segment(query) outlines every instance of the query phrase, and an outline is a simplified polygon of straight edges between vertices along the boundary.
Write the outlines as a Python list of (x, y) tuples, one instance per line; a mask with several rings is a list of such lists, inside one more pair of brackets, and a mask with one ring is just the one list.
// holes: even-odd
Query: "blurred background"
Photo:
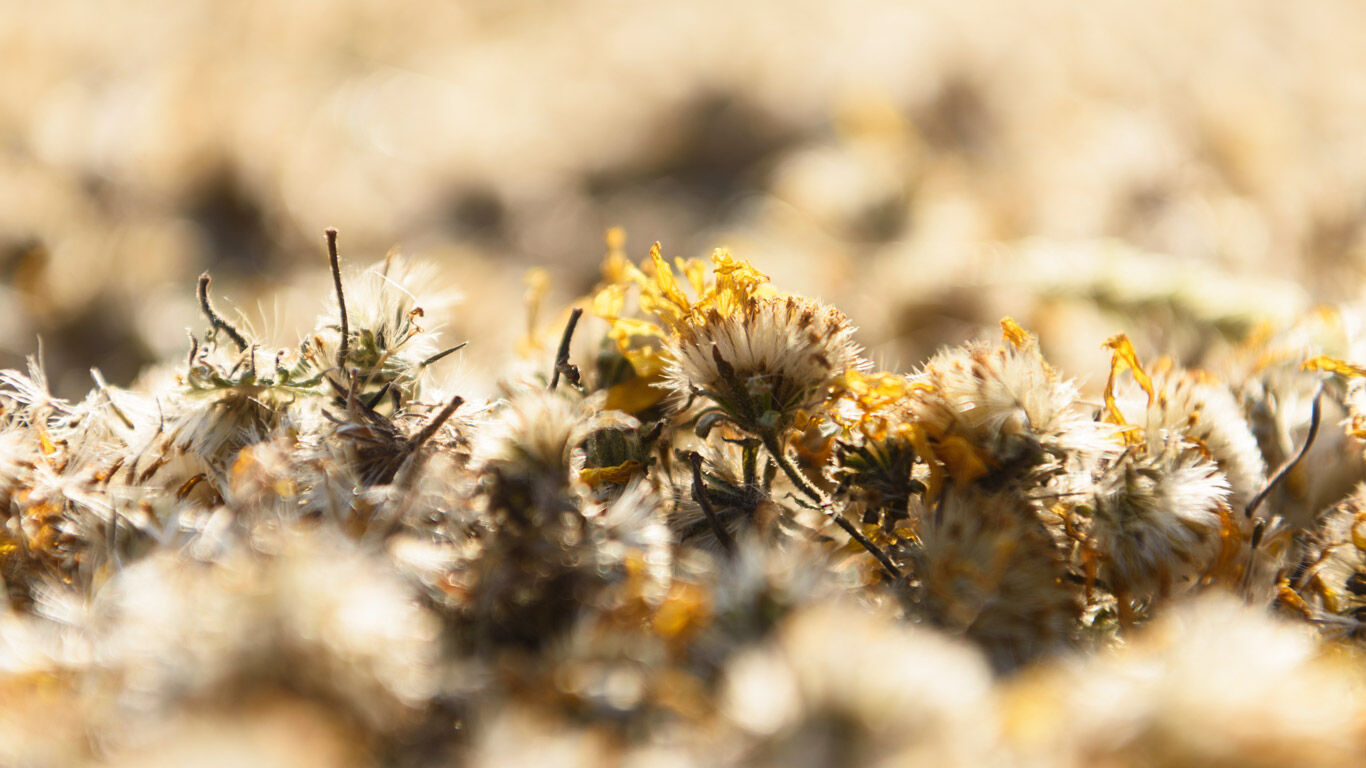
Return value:
[(1341, 0), (1292, 5), (1273, 1), (851, 0), (664, 0), (267, 1), (129, 0), (97, 10), (84, 0), (0, 1), (0, 367), (16, 366), (41, 343), (55, 391), (72, 397), (90, 388), (89, 366), (126, 385), (151, 361), (184, 355), (186, 326), (200, 327), (192, 294), (196, 275), (210, 269), (219, 306), (238, 306), (254, 329), (288, 344), (328, 306), (322, 228), (339, 227), (344, 261), (358, 269), (394, 248), (438, 264), (445, 282), (466, 298), (443, 323), (451, 341), (470, 340), (459, 372), (479, 389), (501, 374), (526, 328), (525, 270), (548, 268), (552, 310), (592, 288), (607, 226), (625, 227), (629, 254), (639, 260), (658, 239), (669, 256), (701, 256), (726, 245), (790, 289), (842, 306), (880, 366), (908, 370), (943, 343), (962, 341), (1010, 314), (1043, 337), (1046, 351), (1065, 372), (1104, 382), (1106, 335), (1128, 330), (1144, 355), (1157, 348), (1197, 363), (1266, 320), (1281, 323), (1320, 302), (1357, 299), (1366, 267), (1366, 45), (1366, 4)]

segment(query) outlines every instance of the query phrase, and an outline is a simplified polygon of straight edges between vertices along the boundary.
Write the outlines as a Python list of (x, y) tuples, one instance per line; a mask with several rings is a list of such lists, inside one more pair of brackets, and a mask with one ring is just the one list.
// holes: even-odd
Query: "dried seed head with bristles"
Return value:
[(435, 617), (418, 605), (413, 589), (395, 574), (389, 564), (331, 532), (306, 532), (288, 527), (253, 540), (237, 539), (207, 562), (192, 561), (173, 551), (162, 551), (121, 571), (99, 595), (92, 609), (89, 633), (101, 667), (91, 681), (100, 685), (106, 710), (99, 713), (105, 725), (124, 723), (128, 731), (111, 734), (117, 741), (136, 737), (141, 727), (189, 705), (228, 707), (264, 692), (283, 689), (329, 702), (363, 726), (387, 730), (409, 718), (432, 696), (438, 633)]
[(382, 390), (396, 400), (407, 401), (420, 396), (420, 382), (429, 365), (464, 345), (440, 350), (437, 331), (428, 329), (428, 317), (441, 318), (455, 297), (447, 291), (433, 290), (435, 270), (430, 265), (416, 263), (394, 252), (344, 284), (335, 242), (335, 230), (329, 234), (329, 254), (338, 307), (336, 314), (319, 316), (317, 329), (306, 342), (305, 354), (318, 368), (335, 372), (332, 378), (344, 384), (354, 375), (359, 381), (358, 397), (368, 401)]
[(1226, 385), (1205, 372), (1174, 369), (1164, 365), (1150, 380), (1151, 398), (1137, 383), (1117, 386), (1115, 392), (1116, 405), (1140, 430), (1152, 450), (1158, 450), (1164, 441), (1174, 441), (1184, 449), (1214, 461), (1228, 481), (1230, 488), (1229, 504), (1240, 511), (1257, 493), (1266, 481), (1266, 466), (1256, 440), (1241, 409)]
[[(289, 349), (265, 350), (223, 319), (213, 307), (208, 298), (209, 279), (207, 273), (199, 280), (201, 307), (212, 326), (202, 345), (193, 335), (187, 370), (180, 378), (184, 402), (171, 429), (180, 447), (202, 460), (221, 477), (240, 448), (266, 439), (276, 430), (282, 428), (301, 415), (299, 406), (319, 394), (324, 374), (306, 356)], [(217, 337), (220, 332), (226, 333), (236, 349), (224, 350)]]
[(1346, 636), (1358, 639), (1366, 637), (1366, 485), (1361, 485), (1349, 496), (1324, 514), (1309, 533), (1302, 562), (1289, 584), (1298, 596), (1284, 595), (1281, 602), (1292, 608), (1298, 608), (1327, 634), (1333, 636)]
[(972, 648), (935, 632), (842, 604), (806, 605), (783, 623), (771, 642), (739, 652), (727, 666), (721, 687), (720, 713), (743, 735), (748, 764), (763, 766), (816, 765), (858, 765), (965, 766), (998, 764), (1004, 759), (992, 710), (992, 674), (982, 658)]
[(1021, 764), (1073, 766), (1149, 766), (1153, 768), (1181, 768), (1185, 766), (1240, 766), (1270, 768), (1289, 765), (1346, 768), (1360, 763), (1364, 706), (1359, 657), (1324, 645), (1294, 625), (1271, 619), (1264, 610), (1223, 594), (1209, 594), (1174, 606), (1120, 647), (1104, 650), (1094, 656), (1068, 659), (1057, 668), (1017, 678), (1002, 696), (1008, 731), (1017, 734)]
[(840, 311), (804, 297), (756, 298), (726, 315), (712, 308), (696, 323), (683, 324), (668, 342), (670, 358), (665, 378), (681, 398), (697, 392), (712, 402), (729, 420), (750, 433), (783, 432), (804, 412), (812, 412), (829, 397), (829, 390), (841, 373), (861, 365), (858, 346), (852, 340), (854, 328)]
[(999, 668), (1012, 669), (1040, 655), (1067, 647), (1073, 640), (1083, 601), (1079, 585), (1068, 577), (1068, 561), (1051, 536), (1034, 505), (1012, 493), (989, 494), (971, 489), (960, 491), (946, 490), (933, 511), (917, 506), (911, 523), (918, 536), (904, 546), (914, 582), (913, 597), (917, 611), (935, 624), (980, 644)]
[(1001, 483), (1026, 472), (1041, 480), (1064, 469), (1069, 458), (1081, 458), (1087, 463), (1117, 447), (1112, 430), (1098, 424), (1079, 400), (1076, 385), (1061, 378), (1043, 358), (1034, 339), (1008, 318), (1002, 321), (1008, 343), (1000, 345), (978, 342), (940, 352), (928, 361), (920, 373), (912, 377), (908, 407), (911, 418), (921, 425), (935, 454), (958, 484), (987, 476)]
[(705, 265), (696, 261), (676, 264), (697, 297), (691, 299), (656, 245), (651, 250), (652, 276), (630, 267), (626, 275), (641, 287), (640, 308), (658, 319), (658, 324), (620, 316), (625, 285), (609, 286), (595, 302), (601, 315), (614, 321), (612, 336), (638, 370), (651, 365), (655, 358), (641, 354), (633, 339), (650, 336), (662, 341), (662, 349), (651, 346), (664, 359), (663, 380), (681, 401), (700, 396), (711, 402), (713, 413), (754, 434), (781, 434), (804, 412), (812, 412), (830, 397), (830, 388), (844, 371), (864, 366), (851, 322), (837, 309), (805, 297), (778, 295), (767, 283), (768, 277), (721, 249), (712, 254), (712, 280), (708, 282)]
[(1099, 559), (1099, 578), (1119, 597), (1121, 614), (1129, 610), (1131, 604), (1166, 597), (1189, 588), (1216, 566), (1220, 558), (1232, 555), (1228, 548), (1241, 544), (1236, 521), (1227, 503), (1230, 487), (1216, 464), (1174, 444), (1154, 455), (1138, 449), (1129, 452), (1103, 472), (1092, 498), (1073, 509), (1086, 520), (1085, 547)]

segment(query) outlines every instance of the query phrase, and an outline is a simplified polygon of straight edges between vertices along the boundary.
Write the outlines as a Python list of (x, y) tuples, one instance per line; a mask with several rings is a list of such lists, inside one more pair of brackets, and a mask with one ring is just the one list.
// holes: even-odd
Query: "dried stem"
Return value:
[(1321, 380), (1317, 388), (1312, 402), (1309, 429), (1304, 442), (1296, 454), (1283, 464), (1249, 503), (1245, 509), (1245, 517), (1250, 519), (1269, 494), (1283, 481), (1305, 456), (1315, 441), (1321, 421), (1321, 401), (1324, 390), (1324, 384)]
[(900, 570), (880, 548), (865, 536), (836, 510), (824, 493), (814, 486), (791, 461), (783, 450), (776, 436), (770, 432), (763, 434), (764, 445), (780, 467), (794, 484), (800, 490), (819, 506), (828, 516), (852, 538), (874, 556), (891, 578), (896, 582), (902, 578)]
[(556, 389), (562, 372), (571, 385), (579, 386), (580, 381), (580, 374), (578, 368), (571, 363), (569, 358), (570, 346), (575, 329), (584, 309), (580, 307), (574, 307), (571, 313), (558, 348), (554, 370), (549, 387), (551, 391)]
[(243, 334), (219, 315), (213, 307), (209, 297), (209, 287), (211, 283), (211, 275), (205, 271), (198, 279), (197, 294), (201, 309), (215, 330), (220, 330), (232, 340), (240, 352), (247, 350), (248, 344)]
[(700, 454), (695, 451), (688, 453), (692, 468), (692, 494), (694, 499), (699, 505), (713, 528), (717, 538), (728, 554), (734, 555), (736, 551), (736, 544), (729, 532), (724, 529), (707, 494), (701, 473), (702, 459)]
[(439, 352), (421, 361), (418, 366), (419, 368), (426, 367), (467, 346), (468, 342), (461, 342), (461, 343)]
[(330, 266), (339, 307), (341, 338), (337, 358), (337, 367), (343, 370), (349, 347), (349, 327), (340, 268), (337, 241), (338, 229), (330, 227), (325, 230)]
[(433, 437), (443, 423), (449, 419), (464, 401), (462, 397), (456, 395), (445, 407), (432, 418), (422, 430), (409, 441), (412, 448), (417, 448)]

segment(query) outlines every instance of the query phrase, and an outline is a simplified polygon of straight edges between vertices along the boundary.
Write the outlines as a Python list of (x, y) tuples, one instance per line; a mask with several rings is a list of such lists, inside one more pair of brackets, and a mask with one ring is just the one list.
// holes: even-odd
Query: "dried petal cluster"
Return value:
[(1345, 348), (1323, 348), (1300, 325), (1254, 339), (1217, 372), (1151, 362), (1122, 334), (1094, 341), (1112, 354), (1104, 390), (1089, 393), (1046, 360), (1041, 341), (1007, 317), (1000, 342), (985, 338), (941, 350), (913, 372), (870, 372), (846, 315), (809, 297), (779, 294), (756, 268), (719, 250), (710, 261), (665, 262), (657, 246), (638, 269), (613, 236), (603, 283), (585, 300), (603, 322), (571, 320), (560, 340), (484, 401), (441, 374), (437, 317), (415, 269), (391, 256), (357, 279), (343, 271), (330, 233), (335, 300), (296, 347), (269, 346), (214, 305), (205, 275), (198, 296), (206, 327), (192, 334), (188, 356), (120, 389), (95, 372), (89, 395), (73, 402), (51, 395), (41, 364), (0, 374), (0, 570), (8, 608), (0, 617), (0, 762), (21, 765), (148, 763), (227, 749), (244, 763), (267, 760), (258, 730), (287, 722), (283, 741), (325, 763), (440, 766), (536, 761), (593, 765), (1348, 765), (1366, 746), (1361, 644), (1366, 613), (1366, 499), (1340, 484), (1366, 475), (1357, 439), (1363, 369)]

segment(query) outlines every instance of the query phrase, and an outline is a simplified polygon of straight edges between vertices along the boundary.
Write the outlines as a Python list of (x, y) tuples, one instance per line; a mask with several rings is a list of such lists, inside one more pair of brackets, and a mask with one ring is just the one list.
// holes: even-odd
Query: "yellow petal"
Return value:
[(696, 259), (691, 259), (681, 266), (681, 270), (698, 296), (702, 296), (706, 290), (706, 284), (707, 268), (705, 263)]
[(652, 385), (660, 379), (657, 375), (638, 375), (608, 389), (604, 408), (611, 410), (618, 410), (634, 414), (645, 410), (655, 405), (665, 397), (668, 392)]
[(592, 304), (593, 313), (598, 317), (613, 322), (617, 320), (624, 309), (627, 289), (626, 285), (617, 283), (606, 286), (593, 297)]
[(580, 471), (579, 478), (592, 489), (603, 483), (612, 483), (623, 485), (629, 481), (634, 475), (642, 469), (643, 464), (636, 460), (630, 460), (614, 467), (592, 468), (586, 468)]
[(666, 361), (657, 348), (652, 346), (640, 346), (623, 350), (623, 354), (631, 364), (638, 377), (655, 377), (663, 371)]
[(1113, 351), (1111, 369), (1104, 393), (1104, 398), (1109, 421), (1120, 426), (1129, 426), (1117, 404), (1114, 395), (1114, 390), (1119, 374), (1126, 370), (1132, 371), (1135, 380), (1147, 394), (1149, 407), (1154, 397), (1154, 391), (1151, 380), (1143, 370), (1132, 345), (1126, 334), (1120, 333), (1108, 338), (1103, 346)]
[(610, 284), (623, 284), (629, 281), (631, 277), (631, 265), (625, 254), (625, 231), (620, 227), (612, 227), (605, 232), (605, 239), (607, 250), (601, 270), (604, 281)]
[(1366, 369), (1326, 355), (1321, 355), (1305, 361), (1301, 365), (1301, 370), (1310, 371), (1318, 370), (1325, 371), (1349, 377), (1357, 377), (1366, 376)]
[(1036, 337), (1021, 326), (1011, 317), (1007, 316), (1000, 320), (1004, 340), (1009, 342), (1018, 350), (1022, 351), (1027, 349), (1035, 342)]
[(961, 490), (973, 481), (989, 473), (990, 469), (988, 463), (975, 446), (962, 436), (948, 436), (935, 447), (935, 455), (944, 463), (953, 479), (956, 490)]

